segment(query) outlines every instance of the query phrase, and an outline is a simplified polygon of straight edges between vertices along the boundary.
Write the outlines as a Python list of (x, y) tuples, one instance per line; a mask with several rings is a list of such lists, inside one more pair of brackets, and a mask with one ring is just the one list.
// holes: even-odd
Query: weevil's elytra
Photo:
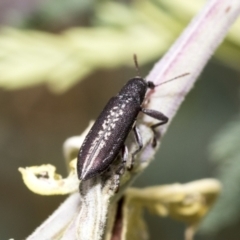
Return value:
[(141, 77), (137, 77), (130, 80), (123, 88), (116, 97), (111, 98), (96, 121), (86, 138), (79, 152), (77, 169), (79, 178), (83, 180), (93, 177), (107, 169), (107, 168), (117, 156), (124, 145), (124, 143), (136, 119), (138, 114), (141, 110), (141, 104), (144, 98), (147, 88), (146, 82)]
[[(154, 133), (153, 147), (156, 145), (156, 135), (154, 129), (159, 126), (168, 122), (168, 118), (163, 114), (157, 111), (141, 108), (148, 88), (153, 89), (155, 88), (154, 83), (146, 81), (142, 78), (138, 76), (129, 80), (116, 96), (110, 99), (91, 129), (87, 135), (79, 151), (77, 165), (78, 178), (81, 180), (87, 180), (104, 172), (116, 158), (122, 150), (122, 159), (124, 164), (128, 157), (128, 152), (124, 143), (130, 131), (133, 129), (138, 146), (138, 148), (132, 155), (132, 160), (142, 147), (142, 143), (141, 136), (137, 128), (134, 124), (140, 111), (161, 121), (151, 127)], [(136, 56), (134, 56), (136, 66), (138, 70)]]

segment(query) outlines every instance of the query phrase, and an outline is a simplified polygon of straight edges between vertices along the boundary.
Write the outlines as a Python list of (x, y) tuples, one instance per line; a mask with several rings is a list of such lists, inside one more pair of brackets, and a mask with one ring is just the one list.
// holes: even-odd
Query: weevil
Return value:
[[(143, 145), (140, 133), (135, 123), (138, 115), (141, 112), (160, 121), (157, 123), (151, 126), (153, 133), (153, 147), (155, 147), (157, 142), (157, 136), (155, 128), (168, 122), (168, 117), (159, 111), (143, 108), (142, 106), (146, 93), (148, 89), (153, 89), (157, 86), (153, 82), (144, 80), (141, 76), (136, 76), (128, 81), (116, 96), (110, 99), (104, 108), (87, 135), (79, 151), (77, 165), (78, 178), (81, 180), (87, 180), (103, 173), (111, 164), (121, 152), (124, 166), (128, 158), (128, 150), (124, 142), (132, 129), (138, 146), (138, 148), (131, 154), (132, 161), (137, 153), (142, 149)], [(134, 60), (136, 68), (139, 74), (139, 69), (136, 56), (134, 54)], [(187, 75), (187, 73), (165, 82), (171, 81), (177, 78)]]

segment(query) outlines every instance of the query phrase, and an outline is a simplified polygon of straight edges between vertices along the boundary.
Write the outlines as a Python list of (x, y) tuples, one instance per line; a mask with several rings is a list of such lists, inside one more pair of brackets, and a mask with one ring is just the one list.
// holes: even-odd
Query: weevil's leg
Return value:
[(125, 166), (128, 159), (128, 154), (129, 156), (128, 151), (128, 149), (126, 145), (123, 145), (122, 150), (122, 161), (124, 166)]
[(133, 130), (136, 141), (138, 145), (138, 149), (135, 150), (132, 155), (131, 158), (130, 166), (128, 168), (130, 171), (133, 167), (134, 163), (134, 158), (137, 153), (140, 152), (143, 146), (142, 138), (139, 130), (137, 126), (135, 125), (134, 124)]
[(128, 157), (128, 150), (127, 146), (123, 145), (123, 146), (121, 150), (121, 155), (122, 163), (118, 169), (117, 168), (116, 175), (114, 177), (114, 187), (111, 189), (116, 193), (117, 193), (119, 189), (120, 181), (120, 176), (124, 174), (126, 166), (126, 164)]
[(152, 117), (156, 119), (162, 121), (158, 123), (151, 126), (151, 128), (153, 132), (154, 135), (152, 145), (154, 147), (156, 147), (157, 141), (157, 137), (158, 139), (157, 133), (155, 129), (157, 127), (161, 125), (163, 125), (167, 123), (168, 121), (168, 117), (167, 117), (162, 113), (158, 111), (149, 109), (145, 109), (143, 107), (141, 111), (147, 115)]
[(126, 145), (123, 145), (122, 149), (121, 150), (121, 155), (122, 163), (117, 171), (117, 174), (120, 175), (124, 174), (126, 166), (126, 163), (128, 159), (128, 149)]

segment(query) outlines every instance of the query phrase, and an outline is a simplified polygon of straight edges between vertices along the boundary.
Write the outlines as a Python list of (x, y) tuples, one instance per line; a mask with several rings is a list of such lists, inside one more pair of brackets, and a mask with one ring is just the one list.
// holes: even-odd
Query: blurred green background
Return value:
[[(1, 194), (0, 203), (0, 239), (22, 239), (29, 235), (36, 227), (50, 215), (65, 198), (56, 196), (51, 197), (35, 195), (26, 188), (17, 169), (21, 167), (50, 163), (56, 165), (60, 174), (67, 175), (62, 150), (62, 144), (66, 138), (80, 134), (86, 127), (91, 119), (95, 119), (109, 98), (117, 93), (120, 88), (127, 80), (135, 75), (135, 71), (132, 67), (132, 53), (138, 53), (142, 76), (146, 76), (154, 64), (164, 53), (204, 3), (204, 1), (155, 1), (82, 1), (72, 0), (68, 1), (40, 0), (31, 1), (1, 0), (0, 5), (0, 103), (0, 156), (1, 160), (0, 187)], [(197, 235), (196, 240), (239, 239), (240, 233), (240, 177), (239, 130), (239, 66), (240, 61), (238, 27), (234, 28), (230, 35), (204, 70), (195, 87), (187, 97), (164, 139), (159, 153), (149, 167), (134, 184), (139, 187), (179, 182), (183, 183), (202, 178), (217, 177), (221, 179), (225, 187), (219, 204), (203, 225), (202, 230)], [(184, 224), (168, 219), (161, 219), (146, 213), (150, 231), (151, 239), (183, 239)]]

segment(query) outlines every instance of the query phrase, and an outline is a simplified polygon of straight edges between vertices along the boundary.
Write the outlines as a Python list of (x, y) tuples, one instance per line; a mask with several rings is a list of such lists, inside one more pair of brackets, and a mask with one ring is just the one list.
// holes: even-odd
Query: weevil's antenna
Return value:
[(138, 55), (134, 54), (133, 57), (135, 65), (135, 68), (138, 75), (136, 76), (141, 76), (138, 63), (137, 56)]
[(168, 80), (159, 84), (155, 85), (155, 87), (162, 85), (171, 81), (173, 81), (179, 78), (189, 75), (191, 73), (185, 73), (183, 74), (182, 74), (178, 76)]

